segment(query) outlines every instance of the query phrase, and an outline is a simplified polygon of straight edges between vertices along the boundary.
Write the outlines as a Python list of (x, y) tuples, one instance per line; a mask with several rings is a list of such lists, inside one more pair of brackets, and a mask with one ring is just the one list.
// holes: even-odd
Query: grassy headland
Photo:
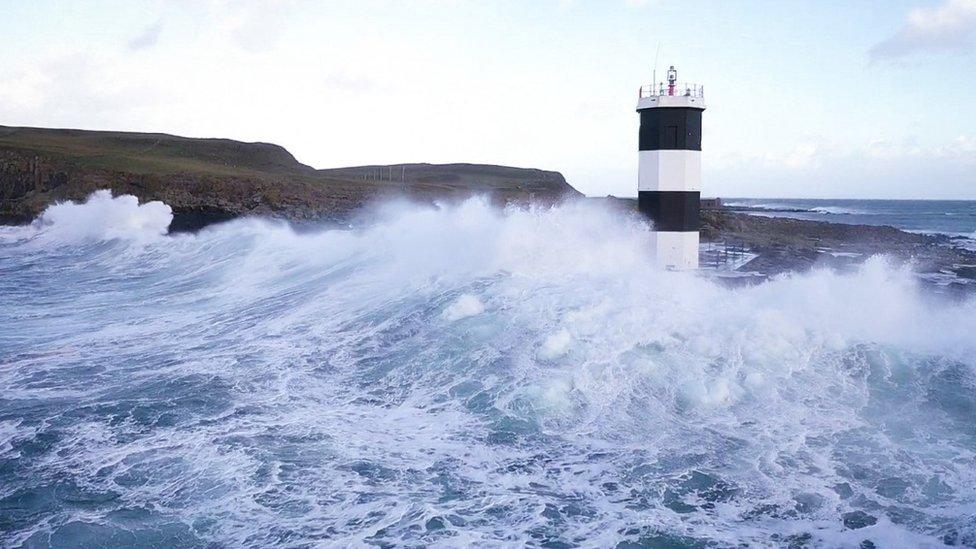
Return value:
[(49, 204), (61, 200), (81, 200), (97, 189), (109, 188), (116, 194), (133, 194), (141, 200), (161, 200), (173, 207), (175, 229), (192, 228), (214, 221), (252, 214), (303, 220), (341, 221), (368, 202), (378, 198), (399, 196), (420, 201), (461, 198), (482, 193), (497, 202), (528, 201), (552, 202), (578, 194), (558, 172), (473, 164), (369, 166), (318, 170), (298, 162), (285, 148), (269, 143), (247, 143), (224, 139), (195, 139), (164, 134), (11, 127), (0, 126), (0, 222), (19, 223), (29, 222)]

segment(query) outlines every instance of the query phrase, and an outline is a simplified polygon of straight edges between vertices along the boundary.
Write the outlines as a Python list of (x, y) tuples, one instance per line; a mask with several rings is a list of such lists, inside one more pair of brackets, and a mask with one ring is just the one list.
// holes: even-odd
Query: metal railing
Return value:
[(700, 243), (699, 252), (699, 262), (702, 267), (718, 270), (729, 268), (733, 270), (741, 266), (751, 253), (750, 249), (743, 241), (708, 241)]
[(700, 98), (704, 98), (703, 86), (691, 83), (679, 83), (675, 84), (672, 90), (668, 84), (662, 82), (656, 85), (652, 84), (643, 85), (639, 89), (639, 98), (663, 96), (684, 96)]

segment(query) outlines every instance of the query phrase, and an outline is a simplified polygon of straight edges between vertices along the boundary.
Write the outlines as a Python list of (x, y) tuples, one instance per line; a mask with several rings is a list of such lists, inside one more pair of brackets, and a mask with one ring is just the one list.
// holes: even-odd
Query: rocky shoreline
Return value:
[(702, 211), (702, 238), (704, 242), (721, 242), (738, 244), (746, 247), (758, 256), (738, 269), (770, 276), (789, 271), (803, 271), (818, 267), (846, 270), (853, 268), (872, 256), (885, 255), (897, 263), (908, 264), (927, 283), (938, 286), (950, 292), (976, 290), (976, 253), (953, 245), (953, 239), (945, 235), (928, 235), (911, 233), (888, 226), (855, 225), (760, 216), (722, 210)]
[[(945, 235), (931, 235), (911, 233), (888, 226), (856, 225), (754, 215), (734, 209), (721, 207), (701, 210), (701, 240), (707, 246), (712, 243), (720, 250), (732, 249), (731, 255), (748, 255), (747, 260), (728, 269), (743, 277), (734, 279), (739, 283), (757, 282), (787, 272), (802, 272), (817, 268), (828, 268), (843, 271), (852, 270), (872, 256), (884, 255), (897, 264), (909, 265), (926, 285), (942, 293), (968, 295), (976, 292), (976, 252), (955, 246), (953, 238)], [(609, 198), (592, 200), (610, 201), (613, 206), (636, 216), (636, 199)]]

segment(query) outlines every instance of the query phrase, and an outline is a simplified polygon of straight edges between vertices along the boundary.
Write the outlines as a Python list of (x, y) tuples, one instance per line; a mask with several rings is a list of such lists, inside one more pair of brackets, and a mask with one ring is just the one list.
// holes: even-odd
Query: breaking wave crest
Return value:
[(751, 201), (733, 201), (725, 202), (725, 206), (737, 208), (747, 208), (759, 211), (805, 213), (831, 215), (878, 215), (877, 213), (868, 211), (861, 209), (839, 206), (813, 206), (797, 204), (777, 203), (762, 203)]
[(57, 240), (68, 243), (94, 239), (146, 240), (166, 234), (173, 217), (171, 207), (157, 200), (140, 205), (136, 196), (128, 195), (113, 197), (111, 191), (101, 190), (92, 194), (85, 203), (79, 204), (69, 201), (49, 206), (35, 221), (31, 226), (32, 232), (49, 240)]
[(919, 292), (911, 275), (875, 257), (851, 275), (822, 272), (780, 278), (751, 288), (728, 289), (692, 274), (659, 271), (648, 259), (646, 227), (581, 201), (549, 209), (494, 210), (478, 199), (439, 209), (390, 204), (359, 230), (295, 232), (287, 226), (255, 219), (230, 222), (190, 235), (162, 236), (171, 215), (167, 206), (99, 193), (85, 204), (53, 207), (33, 227), (5, 231), (0, 245), (0, 532), (7, 545), (113, 544), (296, 546), (373, 544), (590, 546), (819, 545), (823, 546), (976, 544), (976, 304), (935, 302)]
[(862, 210), (855, 209), (836, 206), (824, 206), (822, 207), (813, 207), (808, 210), (812, 212), (833, 215), (873, 215), (869, 212), (866, 212)]

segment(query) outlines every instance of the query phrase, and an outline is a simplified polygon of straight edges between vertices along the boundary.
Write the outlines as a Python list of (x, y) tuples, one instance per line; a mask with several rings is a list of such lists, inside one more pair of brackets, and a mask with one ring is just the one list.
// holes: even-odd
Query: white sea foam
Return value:
[(798, 207), (782, 203), (772, 202), (763, 202), (739, 201), (723, 201), (724, 206), (737, 207), (747, 207), (771, 210), (778, 210), (797, 209)]
[[(945, 540), (976, 541), (976, 441), (971, 412), (976, 406), (976, 302), (942, 303), (919, 292), (912, 274), (875, 257), (851, 275), (819, 270), (741, 289), (727, 289), (690, 273), (659, 271), (647, 255), (647, 227), (585, 202), (553, 208), (497, 210), (475, 199), (455, 207), (388, 206), (356, 231), (293, 232), (286, 226), (253, 220), (231, 222), (190, 237), (155, 237), (134, 246), (118, 230), (76, 228), (120, 254), (54, 245), (40, 257), (23, 242), (0, 242), (0, 363), (0, 414), (0, 459), (10, 459), (0, 498), (20, 493), (68, 500), (33, 514), (12, 514), (4, 536), (16, 546), (31, 536), (66, 535), (95, 544), (106, 539), (96, 528), (65, 530), (72, 520), (171, 544), (192, 539), (222, 545), (542, 545), (612, 546), (618, 542), (788, 544), (856, 547), (863, 541), (938, 545)], [(134, 225), (158, 236), (163, 210), (103, 196), (53, 217), (40, 230), (146, 212), (159, 222)]]
[(820, 207), (812, 207), (809, 211), (817, 213), (833, 215), (866, 215), (870, 213), (862, 210), (837, 206), (822, 206)]
[(470, 294), (465, 294), (461, 296), (447, 308), (444, 311), (443, 315), (446, 320), (453, 321), (481, 314), (485, 310), (484, 305), (477, 297)]
[(540, 358), (547, 359), (551, 359), (556, 358), (566, 353), (572, 340), (570, 333), (564, 328), (547, 337), (542, 344), (539, 354)]
[(730, 207), (743, 207), (756, 208), (762, 210), (777, 211), (804, 212), (833, 215), (873, 215), (873, 212), (869, 212), (864, 210), (853, 208), (838, 206), (810, 206), (799, 203), (765, 202), (733, 201), (728, 201), (723, 204)]

